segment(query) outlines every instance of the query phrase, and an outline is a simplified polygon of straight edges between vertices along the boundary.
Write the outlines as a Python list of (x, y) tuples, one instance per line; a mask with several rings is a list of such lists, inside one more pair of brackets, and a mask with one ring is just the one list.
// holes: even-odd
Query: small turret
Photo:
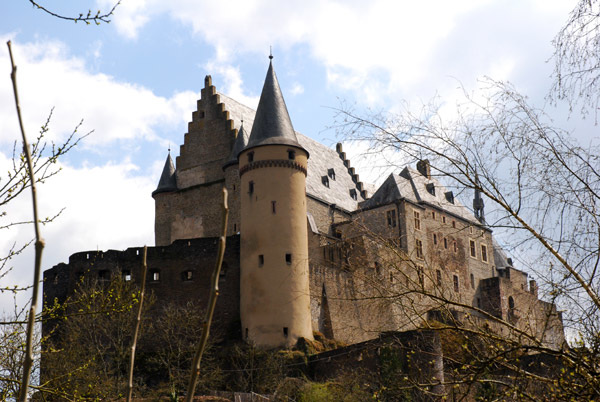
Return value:
[(223, 166), (223, 170), (226, 170), (227, 167), (238, 164), (238, 156), (241, 151), (246, 147), (247, 141), (246, 134), (243, 125), (243, 120), (237, 135), (231, 152), (227, 161)]
[(176, 173), (175, 168), (173, 161), (169, 152), (156, 190), (152, 194), (153, 198), (157, 194), (163, 192), (169, 192), (176, 191), (177, 189)]

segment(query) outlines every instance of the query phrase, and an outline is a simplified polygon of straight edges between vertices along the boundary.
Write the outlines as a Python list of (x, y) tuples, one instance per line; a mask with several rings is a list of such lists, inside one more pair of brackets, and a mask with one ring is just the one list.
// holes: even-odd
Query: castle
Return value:
[[(475, 193), (473, 213), (432, 175), (427, 160), (392, 174), (375, 190), (362, 183), (339, 143), (334, 150), (294, 131), (274, 69), (270, 63), (256, 112), (217, 91), (208, 75), (175, 164), (169, 153), (157, 188), (152, 194), (155, 201), (155, 247), (148, 248), (148, 288), (155, 294), (158, 305), (167, 301), (206, 300), (221, 227), (220, 197), (223, 186), (228, 190), (230, 210), (227, 231), (227, 247), (219, 283), (220, 293), (215, 314), (215, 327), (261, 347), (292, 347), (299, 338), (312, 339), (314, 330), (347, 344), (369, 340), (386, 331), (400, 331), (420, 328), (429, 320), (455, 320), (464, 325), (485, 325), (502, 332), (489, 317), (501, 319), (556, 349), (565, 343), (561, 318), (554, 305), (538, 299), (536, 283), (512, 264), (494, 238), (483, 217), (483, 200)], [(44, 272), (44, 298), (64, 300), (73, 292), (82, 274), (105, 280), (117, 276), (131, 282), (141, 280), (141, 248), (135, 247), (123, 251), (83, 252), (72, 255), (68, 264), (59, 264)]]

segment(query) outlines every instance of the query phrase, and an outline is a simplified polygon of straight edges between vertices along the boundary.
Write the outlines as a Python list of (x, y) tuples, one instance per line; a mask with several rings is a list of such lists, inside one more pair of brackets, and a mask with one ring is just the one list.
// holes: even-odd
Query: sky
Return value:
[[(247, 0), (194, 1), (190, 0), (122, 0), (108, 24), (89, 25), (56, 19), (33, 7), (28, 0), (0, 1), (0, 179), (11, 163), (13, 144), (20, 139), (10, 78), (10, 64), (6, 40), (11, 40), (18, 70), (18, 83), (26, 133), (33, 139), (53, 109), (48, 140), (61, 143), (83, 119), (79, 133), (93, 132), (59, 162), (60, 173), (39, 186), (40, 215), (51, 216), (65, 208), (56, 221), (41, 228), (47, 241), (43, 262), (44, 270), (64, 261), (78, 251), (115, 249), (154, 244), (154, 203), (150, 193), (155, 189), (169, 148), (176, 157), (206, 74), (210, 74), (217, 90), (255, 108), (267, 69), (270, 47), (274, 56), (274, 65), (295, 129), (331, 147), (340, 139), (332, 128), (335, 108), (345, 101), (360, 110), (397, 111), (404, 101), (420, 104), (436, 96), (444, 103), (453, 104), (461, 87), (473, 89), (483, 76), (510, 81), (536, 105), (542, 107), (551, 84), (553, 39), (575, 4), (575, 0), (432, 0), (428, 1), (378, 0), (305, 0), (301, 1)], [(86, 14), (88, 9), (107, 11), (116, 0), (68, 0), (39, 2), (62, 15)], [(14, 270), (0, 278), (0, 287), (30, 284), (34, 258), (32, 248), (10, 262)], [(548, 111), (558, 123), (584, 140), (595, 135), (593, 126), (566, 112), (564, 104)], [(0, 255), (4, 255), (11, 245), (33, 238), (33, 228), (28, 225), (0, 231)], [(8, 205), (0, 223), (30, 219), (31, 204), (29, 192)], [(357, 170), (364, 181), (377, 182), (380, 178), (358, 165)], [(1, 294), (0, 309), (12, 305), (12, 295)], [(352, 157), (361, 150), (344, 147)]]

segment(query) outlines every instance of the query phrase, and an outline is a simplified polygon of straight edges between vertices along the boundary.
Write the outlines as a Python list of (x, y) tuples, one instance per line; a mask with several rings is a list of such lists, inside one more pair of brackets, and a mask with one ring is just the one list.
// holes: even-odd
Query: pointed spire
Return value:
[(260, 146), (277, 144), (293, 146), (299, 148), (304, 149), (298, 142), (276, 75), (273, 68), (271, 59), (260, 98), (247, 147), (246, 149)]
[(247, 143), (247, 135), (245, 132), (243, 125), (243, 119), (231, 152), (227, 161), (223, 166), (223, 170), (232, 165), (238, 164), (238, 155), (245, 147)]
[(158, 193), (165, 192), (176, 191), (177, 187), (175, 171), (175, 167), (172, 159), (170, 153), (170, 148), (169, 153), (165, 163), (157, 189), (152, 193), (152, 197), (153, 196)]

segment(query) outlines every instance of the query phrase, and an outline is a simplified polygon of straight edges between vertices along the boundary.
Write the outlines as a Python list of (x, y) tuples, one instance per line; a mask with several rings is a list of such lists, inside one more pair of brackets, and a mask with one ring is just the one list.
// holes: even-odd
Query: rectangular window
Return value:
[(455, 228), (456, 228), (456, 223), (453, 219), (452, 221), (452, 227)]
[(453, 277), (454, 291), (457, 292), (459, 291), (459, 279), (457, 275), (453, 275)]
[(284, 337), (288, 337), (288, 327), (283, 327), (283, 333)]
[(332, 178), (330, 179), (335, 180), (335, 172), (333, 168), (329, 168), (331, 169), (328, 169), (328, 174), (329, 178)]
[(387, 211), (387, 221), (388, 227), (396, 227), (397, 223), (396, 218), (396, 209)]
[(436, 233), (433, 233), (433, 241), (434, 245), (437, 245), (438, 244), (437, 235)]
[(291, 265), (292, 261), (292, 254), (290, 253), (286, 253), (285, 256), (286, 263), (289, 265)]
[(474, 276), (471, 272), (470, 276), (470, 280), (471, 288), (474, 289), (475, 289), (475, 285)]
[(259, 255), (258, 258), (258, 263), (259, 267), (262, 267), (264, 264), (264, 255)]
[(436, 219), (436, 215), (435, 211), (431, 211), (431, 216), (432, 220), (435, 220)]
[(155, 271), (151, 272), (151, 280), (154, 281), (159, 281), (160, 279), (160, 272), (158, 271)]
[(273, 201), (271, 202), (272, 206), (272, 213), (275, 214), (276, 214), (276, 201)]
[(470, 248), (470, 256), (476, 258), (476, 244), (474, 240), (469, 240)]
[(248, 163), (249, 163), (253, 162), (254, 158), (254, 152), (250, 152), (247, 154), (248, 158)]
[(423, 259), (423, 252), (422, 241), (418, 239), (416, 239), (416, 257), (420, 259)]
[(453, 242), (453, 249), (455, 253), (458, 251), (457, 242), (455, 239)]
[(253, 194), (254, 190), (254, 182), (252, 181), (249, 182), (249, 187), (248, 192), (249, 194)]
[(442, 277), (441, 270), (436, 270), (436, 275), (437, 285), (440, 286), (442, 285)]
[(122, 276), (124, 281), (130, 281), (132, 277), (131, 276), (131, 271), (127, 270), (123, 270), (125, 271), (122, 271)]
[(448, 242), (447, 238), (444, 238), (444, 248), (447, 249), (448, 249)]
[(287, 151), (288, 153), (288, 159), (291, 160), (295, 160), (295, 151), (293, 150), (289, 150)]
[(419, 230), (421, 229), (420, 220), (420, 213), (417, 211), (413, 211), (414, 221), (414, 226), (415, 230)]
[(325, 187), (329, 188), (330, 184), (329, 186), (329, 180), (328, 176), (322, 176), (321, 179), (322, 183)]
[(446, 223), (446, 217), (444, 216), (442, 216), (442, 223), (446, 224), (444, 223)]
[(481, 244), (481, 257), (483, 262), (488, 262), (487, 250), (487, 246), (483, 244)]

